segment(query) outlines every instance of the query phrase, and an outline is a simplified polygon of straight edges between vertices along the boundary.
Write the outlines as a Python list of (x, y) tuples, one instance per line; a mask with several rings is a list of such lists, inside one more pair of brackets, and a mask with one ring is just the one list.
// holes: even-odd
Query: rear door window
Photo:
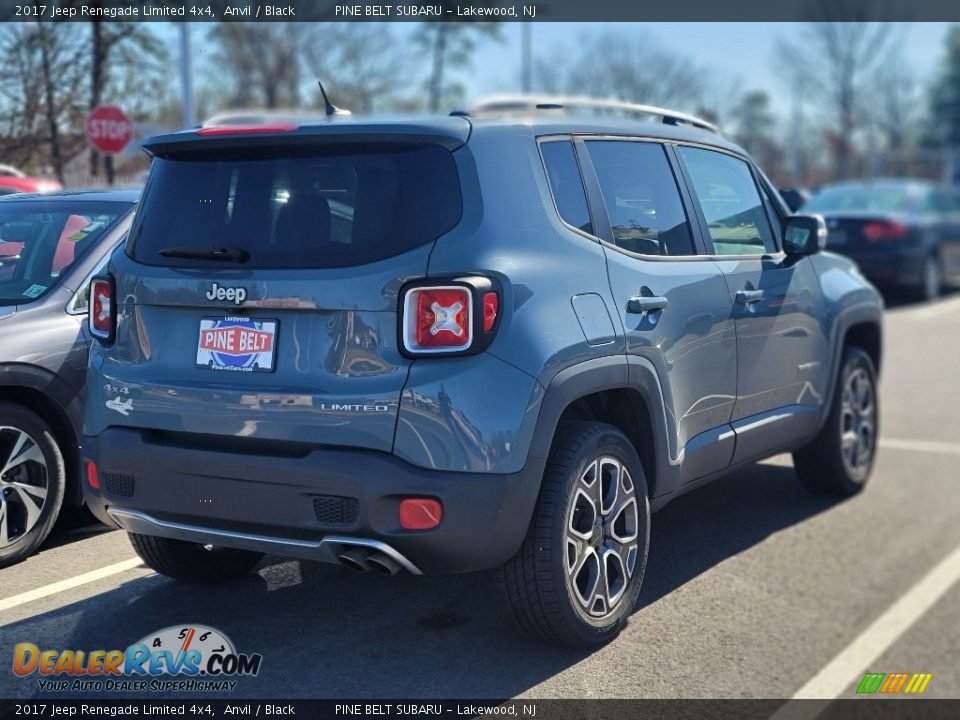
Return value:
[(585, 142), (599, 182), (612, 229), (614, 244), (623, 249), (637, 254), (672, 256), (695, 254), (691, 232), (674, 175), (663, 147), (659, 143), (613, 140), (593, 140)]
[(460, 184), (451, 152), (437, 145), (339, 145), (329, 149), (310, 147), (196, 152), (154, 159), (150, 177), (127, 248), (133, 259), (147, 264), (197, 267), (211, 264), (201, 256), (212, 250), (225, 250), (251, 268), (318, 268), (352, 266), (391, 257), (432, 241), (453, 228), (461, 217)]
[(685, 164), (694, 186), (696, 195), (706, 220), (715, 253), (721, 255), (765, 254), (777, 252), (778, 248), (768, 217), (752, 174), (746, 162), (728, 154), (687, 146), (679, 146), (678, 151)]
[(558, 141), (543, 142), (540, 147), (552, 193), (560, 216), (567, 224), (591, 235), (593, 230), (583, 183), (572, 142), (568, 140)]

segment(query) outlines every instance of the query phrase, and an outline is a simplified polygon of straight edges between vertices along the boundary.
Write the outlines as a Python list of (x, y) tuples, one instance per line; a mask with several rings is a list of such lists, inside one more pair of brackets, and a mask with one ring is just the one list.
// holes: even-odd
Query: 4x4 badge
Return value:
[(232, 301), (237, 305), (242, 304), (247, 296), (247, 292), (245, 288), (231, 288), (219, 286), (215, 281), (210, 289), (205, 295), (207, 299), (212, 301), (216, 300), (223, 301), (223, 300)]

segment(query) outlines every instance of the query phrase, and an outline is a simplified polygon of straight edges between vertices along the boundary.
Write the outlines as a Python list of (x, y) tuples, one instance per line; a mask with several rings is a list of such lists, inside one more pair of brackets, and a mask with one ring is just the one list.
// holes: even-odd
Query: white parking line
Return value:
[(793, 699), (832, 699), (838, 697), (849, 686), (859, 681), (872, 663), (913, 625), (921, 617), (960, 579), (960, 547), (957, 547), (912, 588), (903, 595), (801, 688), (794, 694)]
[(143, 563), (138, 557), (120, 562), (86, 573), (0, 600), (0, 612), (7, 610), (59, 593), (136, 568), (142, 567)]
[(956, 455), (960, 455), (960, 443), (956, 443), (895, 438), (880, 438), (880, 447), (901, 450), (947, 454)]

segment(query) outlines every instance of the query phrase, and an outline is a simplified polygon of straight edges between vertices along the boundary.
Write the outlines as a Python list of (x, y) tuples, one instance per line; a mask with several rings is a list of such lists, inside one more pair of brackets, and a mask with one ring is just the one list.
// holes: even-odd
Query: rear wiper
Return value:
[(165, 257), (172, 257), (214, 261), (228, 261), (242, 264), (247, 262), (251, 256), (247, 251), (240, 249), (216, 248), (206, 249), (191, 247), (173, 247), (160, 250), (158, 254)]

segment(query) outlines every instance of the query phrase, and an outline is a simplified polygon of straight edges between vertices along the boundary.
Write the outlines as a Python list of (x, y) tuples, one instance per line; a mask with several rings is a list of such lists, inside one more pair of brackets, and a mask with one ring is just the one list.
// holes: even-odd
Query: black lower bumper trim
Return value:
[[(247, 538), (244, 548), (330, 561), (328, 550), (295, 552), (296, 547), (320, 547), (328, 535), (363, 538), (389, 546), (423, 573), (450, 573), (485, 569), (505, 563), (519, 548), (533, 513), (543, 469), (542, 463), (531, 461), (522, 472), (508, 475), (432, 471), (416, 467), (387, 454), (364, 450), (315, 448), (299, 457), (265, 455), (260, 448), (252, 455), (151, 443), (149, 434), (126, 428), (111, 428), (95, 437), (84, 437), (84, 453), (103, 473), (124, 473), (134, 479), (132, 496), (114, 495), (104, 482), (99, 491), (85, 486), (86, 504), (104, 522), (133, 529), (119, 517), (145, 516), (155, 522), (217, 533), (230, 533)], [(429, 531), (407, 531), (398, 526), (399, 501), (409, 496), (436, 498), (444, 508), (441, 525)], [(315, 498), (329, 496), (356, 500), (357, 510), (351, 523), (324, 523), (316, 511)], [(252, 546), (250, 538), (266, 538), (273, 541)], [(165, 534), (154, 529), (143, 534)]]

